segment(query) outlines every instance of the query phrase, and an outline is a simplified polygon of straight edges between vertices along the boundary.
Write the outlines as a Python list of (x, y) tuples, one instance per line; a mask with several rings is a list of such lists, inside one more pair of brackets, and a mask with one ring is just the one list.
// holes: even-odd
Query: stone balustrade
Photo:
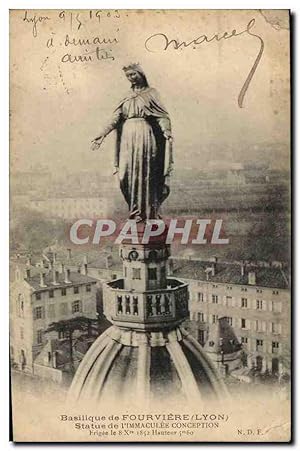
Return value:
[(124, 279), (117, 279), (102, 286), (104, 290), (104, 313), (109, 320), (121, 327), (128, 327), (136, 329), (149, 330), (154, 330), (157, 328), (168, 327), (172, 325), (180, 323), (189, 316), (188, 307), (188, 287), (186, 283), (174, 278), (167, 278), (167, 288), (158, 290), (148, 290), (147, 292), (129, 291), (124, 289)]

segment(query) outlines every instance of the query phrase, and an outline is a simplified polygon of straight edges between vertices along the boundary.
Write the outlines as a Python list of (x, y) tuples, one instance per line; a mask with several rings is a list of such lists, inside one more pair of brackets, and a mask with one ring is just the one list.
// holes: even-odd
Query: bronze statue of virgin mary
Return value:
[(166, 179), (172, 170), (173, 159), (172, 154), (172, 139), (170, 118), (165, 108), (160, 101), (157, 91), (148, 85), (147, 78), (139, 64), (131, 64), (123, 69), (131, 85), (131, 90), (120, 102), (114, 112), (111, 120), (97, 138), (92, 141), (92, 149), (98, 149), (106, 136), (114, 129), (117, 133), (115, 156), (115, 166), (119, 176), (121, 190), (129, 208), (129, 218), (139, 221), (159, 218), (159, 207), (169, 194), (169, 188), (166, 183)]

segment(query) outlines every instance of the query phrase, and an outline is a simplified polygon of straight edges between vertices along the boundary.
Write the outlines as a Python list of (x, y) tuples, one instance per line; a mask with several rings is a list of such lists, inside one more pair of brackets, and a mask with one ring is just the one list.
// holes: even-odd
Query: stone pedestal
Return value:
[(227, 392), (217, 370), (207, 357), (198, 342), (182, 328), (181, 323), (189, 317), (188, 304), (188, 285), (177, 278), (167, 276), (167, 264), (170, 253), (170, 246), (165, 243), (165, 235), (157, 237), (146, 244), (141, 243), (145, 225), (139, 223), (138, 232), (138, 244), (132, 244), (132, 240), (124, 240), (119, 249), (120, 257), (123, 262), (123, 277), (104, 284), (103, 289), (104, 314), (113, 325), (98, 338), (87, 353), (77, 371), (70, 390), (70, 399), (98, 402), (126, 402), (130, 404), (137, 399), (147, 404), (175, 400), (198, 404), (203, 397), (223, 398)]

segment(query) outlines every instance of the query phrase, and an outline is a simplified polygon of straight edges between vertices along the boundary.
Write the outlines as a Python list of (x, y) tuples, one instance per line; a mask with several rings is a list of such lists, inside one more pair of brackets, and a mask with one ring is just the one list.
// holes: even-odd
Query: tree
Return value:
[(87, 332), (88, 337), (90, 337), (93, 328), (97, 328), (97, 320), (81, 316), (76, 317), (65, 320), (59, 320), (61, 321), (51, 323), (45, 331), (45, 333), (56, 332), (59, 334), (61, 333), (67, 336), (69, 343), (70, 363), (71, 369), (74, 369), (73, 346), (73, 337), (76, 330), (78, 331)]

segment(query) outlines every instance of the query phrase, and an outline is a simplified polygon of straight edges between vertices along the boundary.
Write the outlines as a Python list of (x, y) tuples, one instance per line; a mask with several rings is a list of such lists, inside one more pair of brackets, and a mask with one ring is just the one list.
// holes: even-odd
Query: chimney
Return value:
[(218, 259), (215, 255), (214, 257), (212, 257), (210, 261), (212, 262), (211, 270), (212, 276), (215, 276), (217, 268), (217, 263)]
[(174, 262), (172, 258), (171, 257), (168, 261), (168, 273), (169, 275), (173, 275), (174, 271)]
[(26, 269), (26, 278), (29, 279), (31, 275), (31, 273), (30, 269)]
[(212, 271), (212, 269), (213, 268), (209, 267), (205, 269), (206, 276), (206, 280), (209, 281), (209, 275)]
[(65, 271), (65, 278), (64, 282), (67, 284), (68, 284), (72, 283), (70, 279), (70, 269), (66, 268), (65, 267), (64, 273)]
[(248, 284), (251, 285), (256, 285), (256, 273), (254, 271), (250, 271), (248, 274)]
[(45, 283), (45, 278), (44, 280), (45, 275), (42, 271), (40, 274), (40, 287), (42, 287), (42, 288), (47, 286)]
[(58, 271), (54, 269), (53, 270), (53, 280), (52, 284), (55, 285), (59, 285), (59, 280), (58, 282), (59, 275), (59, 271)]
[(71, 248), (68, 248), (67, 251), (67, 256), (68, 260), (71, 260), (72, 256), (71, 252)]
[(244, 276), (245, 274), (245, 263), (246, 262), (242, 261), (240, 266), (241, 272), (241, 276)]
[(88, 271), (88, 267), (87, 263), (84, 263), (82, 267), (81, 272), (83, 275), (87, 275)]

